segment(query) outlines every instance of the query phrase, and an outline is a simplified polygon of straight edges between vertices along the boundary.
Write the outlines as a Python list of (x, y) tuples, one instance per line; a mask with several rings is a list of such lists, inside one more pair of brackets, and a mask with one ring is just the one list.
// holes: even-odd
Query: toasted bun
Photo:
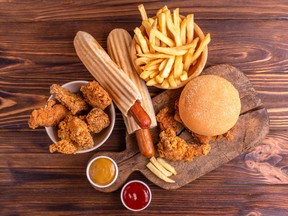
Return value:
[(188, 82), (181, 93), (179, 101), (179, 115), (185, 126), (191, 130), (191, 131), (201, 135), (210, 136), (220, 135), (225, 133), (235, 125), (238, 119), (240, 113), (241, 105), (239, 94), (235, 87), (227, 80), (218, 76), (212, 75), (203, 75), (195, 78)]

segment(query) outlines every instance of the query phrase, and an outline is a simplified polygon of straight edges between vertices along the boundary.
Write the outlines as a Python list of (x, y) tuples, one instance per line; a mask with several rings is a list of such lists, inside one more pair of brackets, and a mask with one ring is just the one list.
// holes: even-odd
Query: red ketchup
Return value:
[(144, 183), (140, 181), (131, 181), (126, 184), (123, 188), (121, 193), (121, 197), (122, 201), (126, 208), (133, 211), (138, 211), (142, 210), (148, 206), (151, 200), (151, 192), (147, 185)]

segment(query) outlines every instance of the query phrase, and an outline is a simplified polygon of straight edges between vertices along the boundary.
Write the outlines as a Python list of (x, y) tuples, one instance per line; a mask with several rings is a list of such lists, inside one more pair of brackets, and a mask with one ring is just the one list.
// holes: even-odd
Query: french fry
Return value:
[(168, 183), (174, 183), (176, 182), (163, 174), (150, 162), (146, 165), (148, 169), (158, 177)]
[(156, 42), (155, 29), (151, 29), (149, 37), (149, 43), (150, 53), (155, 53), (155, 49), (152, 47), (156, 45)]
[[(165, 36), (167, 36), (166, 23), (166, 18), (165, 13), (162, 13), (160, 14), (158, 20), (159, 18), (159, 29), (161, 33)], [(161, 46), (164, 47), (166, 46), (166, 43), (162, 41), (161, 42)]]
[(162, 7), (162, 12), (164, 13), (169, 10), (167, 6), (168, 5), (166, 5)]
[(210, 42), (211, 40), (210, 33), (208, 33), (200, 44), (199, 46), (193, 55), (192, 60), (193, 63), (201, 54), (205, 48)]
[(175, 40), (176, 38), (175, 39), (176, 32), (175, 27), (173, 23), (170, 11), (167, 11), (165, 14), (166, 18), (166, 22), (167, 28), (171, 33)]
[(175, 42), (171, 39), (158, 30), (155, 30), (155, 35), (158, 39), (159, 37), (159, 40), (171, 47), (175, 46)]
[(177, 86), (177, 84), (174, 78), (174, 74), (172, 73), (171, 72), (168, 78), (169, 85), (174, 88), (178, 87)]
[(187, 26), (187, 18), (184, 18), (182, 22), (181, 21), (180, 30), (180, 36), (182, 45), (186, 44), (186, 34), (187, 30), (186, 32)]
[(155, 60), (151, 60), (145, 65), (144, 70), (148, 70), (148, 69), (152, 67), (150, 66), (155, 66), (156, 65), (158, 70), (159, 66), (158, 63), (159, 65), (162, 61), (162, 59), (153, 59)]
[[(173, 55), (172, 57), (168, 59), (167, 63), (164, 69), (161, 73), (160, 76), (164, 77), (162, 78), (167, 78), (169, 75), (172, 69), (173, 63), (174, 65), (175, 58)], [(169, 83), (170, 85), (170, 82)]]
[(188, 78), (188, 73), (185, 71), (184, 70), (181, 76), (180, 75), (180, 80), (183, 81), (187, 80)]
[(162, 158), (158, 157), (157, 160), (162, 166), (170, 172), (174, 174), (175, 176), (177, 173), (174, 167), (167, 162)]
[(165, 78), (161, 85), (162, 88), (169, 88), (170, 85), (169, 84), (168, 80), (166, 79)]
[(183, 56), (176, 56), (174, 66), (174, 78), (178, 78), (181, 76), (183, 69), (183, 65), (184, 67), (182, 60), (183, 62)]
[(157, 23), (157, 18), (153, 23), (151, 27), (151, 30), (149, 36), (149, 43), (150, 51), (151, 53), (155, 53), (155, 51), (152, 45), (156, 45), (156, 39), (155, 32), (157, 25), (158, 21)]
[(139, 4), (141, 5), (138, 5), (138, 9), (140, 12), (142, 20), (147, 20), (148, 19), (147, 14), (145, 8), (143, 4)]
[(147, 65), (140, 67), (143, 71), (149, 71), (147, 70), (151, 71), (155, 70), (159, 71), (159, 68), (158, 70), (159, 66), (160, 65), (155, 65), (149, 66), (149, 67), (145, 69), (145, 68)]
[(159, 71), (162, 71), (166, 65), (168, 60), (168, 58), (164, 60), (160, 63), (159, 67)]
[(180, 23), (179, 8), (176, 8), (173, 12), (173, 19), (174, 23), (175, 35), (174, 34), (176, 46), (181, 46), (182, 44), (181, 40), (180, 27)]
[(190, 67), (193, 62), (192, 59), (195, 49), (196, 48), (191, 47), (193, 48), (190, 48), (184, 57), (184, 67), (183, 67), (185, 71), (188, 71)]
[(160, 84), (163, 83), (164, 79), (163, 77), (162, 77), (158, 74), (159, 75), (155, 76), (155, 80), (158, 81), (156, 82)]
[(157, 82), (155, 78), (153, 78), (149, 80), (146, 82), (147, 87), (148, 86), (152, 86), (156, 84), (157, 84)]
[(148, 35), (150, 35), (151, 27), (151, 25), (148, 20), (144, 20), (143, 19), (142, 24), (144, 27), (147, 34)]
[(181, 84), (182, 80), (181, 82), (180, 78), (174, 78), (175, 82), (176, 82), (177, 86)]
[(155, 20), (152, 18), (148, 18), (149, 23), (152, 25)]
[(143, 35), (142, 35), (141, 31), (137, 26), (134, 30), (134, 34), (135, 32), (137, 39), (138, 37), (139, 44), (144, 54), (145, 53), (149, 53), (149, 50), (148, 45)]
[(150, 158), (150, 162), (161, 172), (166, 176), (168, 177), (172, 176), (172, 173), (164, 168), (157, 160), (154, 156)]
[(194, 35), (194, 16), (195, 15), (191, 14), (187, 16), (187, 41), (185, 42), (190, 43), (191, 43), (193, 39)]
[(151, 59), (146, 57), (139, 57), (141, 58), (137, 58), (135, 61), (135, 64), (138, 66), (145, 64), (147, 64), (150, 60), (151, 62)]
[(167, 54), (157, 53), (151, 54), (153, 53), (146, 53), (142, 54), (137, 54), (137, 56), (150, 58), (154, 59), (159, 58), (165, 58), (163, 59), (174, 57), (172, 56)]
[(136, 46), (136, 50), (137, 54), (142, 54), (143, 53), (141, 48), (137, 43)]
[(159, 16), (163, 11), (163, 9), (161, 8), (156, 12), (156, 16)]
[(151, 43), (152, 48), (156, 51), (167, 54), (177, 56), (182, 56), (186, 53), (187, 53), (188, 50), (186, 49), (182, 49), (178, 47), (159, 47), (152, 44)]
[(146, 71), (141, 72), (140, 77), (145, 80), (147, 80), (152, 73), (156, 71), (148, 70)]
[[(150, 79), (155, 78), (156, 78), (156, 77), (159, 73), (159, 71), (158, 70), (154, 70), (154, 72), (149, 75), (149, 77)], [(157, 79), (156, 80), (157, 82)]]

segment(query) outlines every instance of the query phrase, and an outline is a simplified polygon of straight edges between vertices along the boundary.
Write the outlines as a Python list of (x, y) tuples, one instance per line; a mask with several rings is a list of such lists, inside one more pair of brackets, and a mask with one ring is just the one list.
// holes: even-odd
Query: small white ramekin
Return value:
[[(106, 188), (110, 186), (115, 182), (118, 177), (118, 171), (119, 173), (117, 163), (111, 158), (107, 156), (98, 156), (90, 160), (86, 168), (86, 175), (88, 180), (93, 187), (98, 188)], [(99, 185), (92, 181), (91, 177), (90, 176), (89, 171), (90, 167), (95, 160), (99, 159), (101, 158), (105, 158), (111, 161), (115, 167), (115, 173), (116, 171), (114, 178), (109, 184), (105, 185)]]
[[(132, 211), (136, 212), (141, 211), (145, 209), (150, 205), (152, 198), (152, 194), (150, 189), (148, 185), (142, 181), (138, 180), (132, 180), (128, 182), (122, 187), (122, 188), (120, 196), (122, 204), (129, 210)], [(130, 184), (134, 182), (137, 182), (143, 185), (148, 189), (150, 197), (148, 202), (143, 208), (139, 209), (133, 209), (126, 205), (125, 201), (123, 199), (123, 195), (125, 188)]]

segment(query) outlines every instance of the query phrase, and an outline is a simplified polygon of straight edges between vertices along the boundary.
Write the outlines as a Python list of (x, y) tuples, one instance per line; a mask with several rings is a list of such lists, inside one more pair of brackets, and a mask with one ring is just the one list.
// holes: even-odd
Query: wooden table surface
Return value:
[[(251, 152), (241, 155), (230, 162), (179, 189), (168, 191), (154, 185), (137, 172), (132, 174), (129, 178), (143, 180), (151, 187), (153, 198), (149, 207), (137, 215), (288, 215), (288, 77), (288, 0), (246, 1), (229, 0), (169, 1), (100, 1), (94, 0), (80, 1), (68, 0), (50, 1), (14, 0), (8, 1), (0, 0), (0, 215), (128, 215), (132, 213), (122, 206), (120, 199), (120, 190), (110, 193), (102, 193), (93, 189), (88, 182), (85, 175), (86, 164), (93, 153), (74, 155), (50, 154), (48, 148), (51, 142), (43, 127), (33, 130), (28, 128), (27, 122), (32, 110), (44, 106), (49, 96), (49, 86), (53, 83), (63, 84), (69, 81), (93, 79), (77, 57), (72, 42), (76, 32), (80, 30), (90, 32), (106, 49), (106, 37), (113, 28), (124, 28), (132, 34), (134, 28), (140, 25), (141, 19), (137, 7), (138, 3), (144, 3), (149, 15), (153, 16), (159, 8), (166, 4), (170, 9), (179, 7), (182, 14), (194, 13), (196, 21), (205, 33), (211, 32), (212, 41), (210, 45), (207, 66), (225, 63), (233, 65), (246, 74), (254, 86), (267, 109), (270, 117), (270, 131), (266, 139)], [(125, 126), (121, 115), (118, 110), (115, 128), (110, 138), (98, 151), (121, 151), (125, 149)], [(154, 96), (160, 90), (150, 89)]]

